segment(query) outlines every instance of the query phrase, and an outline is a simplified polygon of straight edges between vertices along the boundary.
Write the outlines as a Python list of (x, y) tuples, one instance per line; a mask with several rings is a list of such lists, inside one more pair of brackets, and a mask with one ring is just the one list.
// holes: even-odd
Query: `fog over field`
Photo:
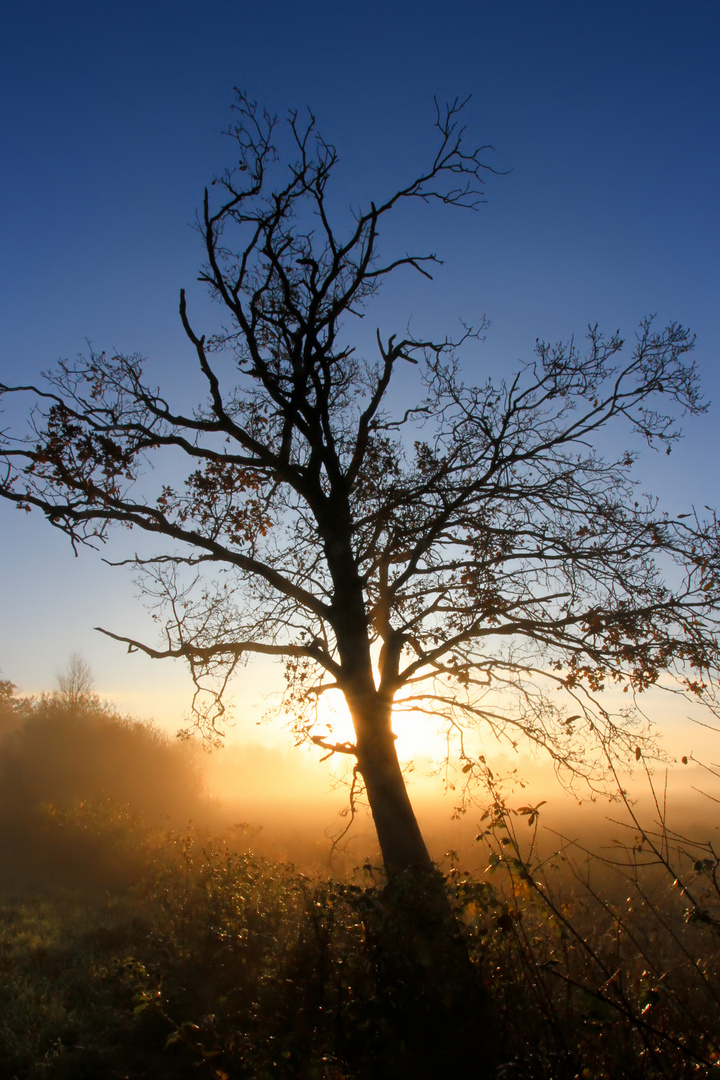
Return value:
[[(156, 837), (198, 830), (237, 850), (251, 850), (275, 860), (290, 861), (307, 871), (343, 877), (364, 864), (380, 865), (375, 829), (361, 795), (354, 816), (349, 813), (351, 772), (342, 756), (320, 763), (318, 749), (293, 745), (288, 731), (286, 749), (257, 742), (239, 743), (232, 730), (225, 745), (208, 751), (198, 740), (179, 740), (151, 725), (124, 716), (93, 694), (74, 704), (60, 691), (26, 699), (5, 682), (0, 711), (0, 817), (4, 826), (0, 842), (6, 866), (18, 866), (39, 885), (54, 874), (81, 872), (84, 858), (103, 866), (111, 876), (132, 878), (150, 831)], [(578, 786), (573, 793), (562, 787), (548, 763), (528, 754), (498, 752), (488, 755), (499, 796), (504, 799), (521, 845), (534, 841), (546, 854), (564, 847), (582, 862), (585, 847), (605, 856), (621, 845), (634, 846), (638, 830), (629, 810), (618, 797), (611, 801)], [(480, 786), (465, 790), (465, 777), (456, 762), (445, 768), (420, 755), (405, 765), (410, 795), (434, 858), (447, 870), (454, 864), (478, 874), (487, 867), (487, 847), (476, 839), (488, 823), (482, 816), (492, 797)], [(720, 782), (713, 767), (712, 741), (704, 740), (705, 757), (653, 763), (650, 770), (657, 806), (641, 759), (624, 778), (638, 822), (646, 831), (660, 830), (663, 814), (668, 828), (698, 841), (718, 838)], [(695, 731), (685, 732), (687, 749)], [(539, 806), (537, 820), (526, 811)]]
[[(349, 777), (338, 773), (333, 777), (303, 749), (275, 750), (259, 745), (230, 745), (212, 753), (203, 762), (208, 794), (216, 801), (220, 820), (241, 824), (234, 834), (261, 852), (298, 862), (311, 861), (315, 870), (343, 871), (368, 858), (379, 860), (372, 822), (362, 800), (350, 829), (334, 851), (332, 841), (348, 825)], [(583, 847), (605, 853), (618, 844), (631, 843), (638, 831), (620, 798), (609, 799), (578, 789), (575, 795), (561, 787), (551, 768), (529, 758), (500, 755), (491, 762), (498, 777), (506, 777), (507, 806), (514, 809), (546, 803), (539, 810), (537, 839), (546, 851), (572, 843), (579, 858)], [(417, 761), (409, 774), (409, 792), (435, 860), (449, 866), (448, 852), (457, 852), (464, 869), (482, 872), (487, 864), (486, 853), (476, 839), (483, 826), (481, 816), (491, 797), (481, 788), (474, 789), (464, 812), (455, 812), (462, 799), (462, 775), (451, 769), (447, 774), (427, 761)], [(646, 830), (660, 829), (660, 809), (666, 811), (668, 827), (697, 839), (718, 839), (720, 828), (720, 782), (700, 763), (656, 764), (651, 774), (660, 806), (656, 807), (645, 772), (639, 766), (627, 779), (631, 805)], [(524, 817), (515, 814), (520, 839), (531, 836)]]

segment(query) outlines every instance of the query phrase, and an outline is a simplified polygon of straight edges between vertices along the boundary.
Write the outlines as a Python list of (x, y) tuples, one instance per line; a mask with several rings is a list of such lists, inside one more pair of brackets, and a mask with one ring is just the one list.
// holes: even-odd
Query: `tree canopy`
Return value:
[[(214, 678), (213, 708), (204, 717), (210, 731), (222, 717), (221, 697), (229, 675), (255, 653), (283, 658), (288, 685), (284, 703), (303, 738), (354, 758), (374, 816), (388, 873), (428, 860), (397, 765), (392, 728), (393, 708), (444, 716), (460, 733), (468, 723), (483, 724), (501, 737), (531, 739), (562, 765), (594, 782), (613, 755), (634, 749), (637, 694), (655, 685), (713, 706), (718, 660), (719, 547), (716, 515), (670, 514), (639, 489), (634, 469), (641, 443), (668, 452), (680, 435), (679, 417), (704, 411), (688, 328), (645, 318), (631, 342), (591, 325), (584, 342), (537, 343), (534, 355), (515, 374), (470, 381), (462, 358), (480, 349), (485, 323), (454, 338), (418, 339), (408, 330), (377, 336), (374, 356), (355, 351), (352, 331), (388, 275), (412, 271), (429, 277), (439, 258), (431, 252), (386, 251), (380, 241), (381, 224), (404, 203), (476, 210), (482, 198), (487, 148), (469, 144), (458, 101), (436, 112), (436, 146), (423, 170), (399, 189), (355, 212), (349, 226), (328, 194), (339, 155), (317, 132), (314, 117), (291, 112), (285, 126), (239, 95), (232, 130), (239, 162), (207, 189), (199, 224), (207, 258), (200, 275), (224, 315), (212, 332), (199, 332), (182, 291), (179, 314), (206, 386), (205, 398), (187, 412), (146, 377), (142, 357), (96, 352), (58, 363), (43, 386), (0, 387), (3, 396), (28, 392), (36, 402), (28, 435), (4, 435), (2, 495), (22, 508), (38, 509), (77, 546), (104, 544), (113, 525), (131, 526), (159, 542), (156, 551), (129, 560), (145, 574), (144, 592), (162, 604), (164, 640), (159, 645), (104, 631), (153, 657), (185, 657), (199, 686)], [(322, 727), (316, 703), (329, 687), (344, 693), (357, 737), (340, 745)], [(628, 709), (612, 711), (599, 693), (611, 684), (627, 692)], [(467, 755), (467, 773), (482, 773), (486, 764)]]

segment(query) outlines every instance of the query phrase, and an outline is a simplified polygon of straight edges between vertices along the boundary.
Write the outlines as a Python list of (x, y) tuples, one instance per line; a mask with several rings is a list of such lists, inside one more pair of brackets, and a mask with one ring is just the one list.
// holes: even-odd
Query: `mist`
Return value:
[(205, 792), (201, 750), (193, 743), (173, 740), (153, 726), (122, 715), (88, 691), (78, 697), (60, 691), (35, 698), (17, 698), (11, 683), (3, 682), (0, 697), (0, 852), (6, 885), (36, 885), (91, 883), (108, 886), (130, 884), (141, 872), (149, 854), (166, 832), (183, 827), (191, 818), (208, 825), (212, 805)]
[[(196, 740), (176, 739), (148, 723), (125, 716), (87, 689), (75, 695), (71, 689), (28, 698), (16, 695), (11, 682), (0, 682), (0, 857), (6, 886), (38, 888), (72, 885), (124, 888), (136, 883), (163, 851), (191, 832), (235, 852), (250, 852), (322, 877), (349, 878), (362, 866), (381, 866), (373, 822), (361, 798), (350, 812), (350, 772), (341, 763), (318, 763), (317, 754), (303, 747), (272, 748), (265, 745), (232, 743), (209, 752)], [(498, 755), (492, 767), (508, 779), (502, 789), (508, 820), (523, 851), (532, 846), (545, 858), (560, 850), (581, 864), (591, 851), (602, 860), (636, 844), (638, 835), (668, 827), (679, 835), (705, 841), (717, 838), (719, 781), (712, 767), (693, 761), (646, 774), (643, 763), (628, 780), (629, 803), (564, 790), (550, 768), (531, 758)], [(455, 866), (479, 876), (487, 869), (487, 792), (477, 791), (463, 805), (462, 773), (450, 771), (433, 776), (428, 760), (408, 765), (408, 789), (433, 858), (446, 871)]]

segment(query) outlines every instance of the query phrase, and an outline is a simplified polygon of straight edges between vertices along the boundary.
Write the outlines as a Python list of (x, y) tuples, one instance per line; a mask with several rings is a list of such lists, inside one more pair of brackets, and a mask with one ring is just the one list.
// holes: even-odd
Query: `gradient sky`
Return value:
[[(531, 355), (535, 340), (582, 335), (589, 321), (630, 335), (647, 312), (689, 324), (698, 334), (697, 359), (708, 395), (720, 404), (719, 191), (720, 159), (720, 3), (716, 0), (567, 0), (424, 3), (260, 3), (124, 0), (120, 3), (29, 1), (6, 8), (0, 35), (4, 222), (0, 261), (0, 293), (3, 308), (0, 381), (23, 382), (85, 346), (145, 354), (156, 382), (178, 387), (193, 361), (176, 316), (179, 288), (186, 286), (199, 311), (203, 302), (194, 280), (203, 254), (191, 226), (205, 184), (229, 161), (230, 143), (222, 137), (235, 84), (276, 112), (309, 105), (342, 157), (336, 192), (339, 203), (368, 203), (414, 174), (432, 150), (432, 99), (472, 95), (466, 118), (473, 137), (496, 148), (487, 160), (508, 174), (489, 178), (486, 203), (477, 214), (433, 214), (401, 244), (436, 250), (446, 261), (432, 286), (406, 275), (368, 312), (368, 329), (403, 330), (411, 316), (438, 337), (486, 314), (492, 322), (483, 350), (474, 357), (481, 376), (506, 372)], [(3, 570), (0, 594), (0, 670), (26, 693), (50, 687), (72, 651), (80, 650), (95, 671), (98, 690), (140, 716), (154, 715), (172, 726), (188, 702), (188, 679), (178, 666), (128, 655), (91, 629), (97, 622), (123, 633), (154, 633), (128, 577), (89, 552), (75, 560), (67, 540), (40, 518), (2, 505), (0, 511)], [(641, 468), (649, 489), (660, 491), (673, 512), (694, 502), (718, 505), (718, 409), (691, 424), (685, 444), (668, 459), (648, 458)], [(266, 667), (242, 677), (243, 702), (252, 702), (272, 688)]]

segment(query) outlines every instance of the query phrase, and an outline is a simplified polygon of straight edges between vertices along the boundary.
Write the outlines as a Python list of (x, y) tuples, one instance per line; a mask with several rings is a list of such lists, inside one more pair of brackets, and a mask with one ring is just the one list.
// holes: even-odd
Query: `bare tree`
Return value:
[[(420, 340), (409, 332), (378, 337), (375, 357), (356, 353), (350, 331), (388, 275), (410, 271), (429, 277), (437, 258), (432, 253), (381, 252), (380, 224), (404, 203), (476, 209), (482, 197), (485, 147), (468, 146), (458, 101), (436, 113), (437, 146), (425, 169), (398, 190), (337, 223), (326, 193), (339, 157), (317, 133), (314, 118), (291, 113), (286, 127), (240, 95), (232, 131), (240, 161), (206, 192), (200, 225), (207, 259), (201, 273), (227, 322), (209, 336), (194, 328), (182, 291), (179, 314), (207, 388), (206, 400), (185, 412), (144, 378), (141, 357), (95, 353), (60, 363), (44, 387), (1, 387), (4, 395), (28, 391), (36, 401), (30, 434), (4, 440), (3, 496), (21, 507), (39, 509), (77, 545), (105, 543), (112, 524), (134, 527), (160, 542), (156, 552), (130, 560), (146, 574), (145, 591), (163, 607), (165, 641), (159, 646), (103, 631), (152, 657), (185, 657), (199, 686), (215, 678), (215, 707), (203, 719), (211, 734), (222, 718), (222, 690), (233, 671), (256, 653), (278, 657), (286, 664), (285, 708), (295, 716), (297, 732), (330, 752), (349, 755), (368, 798), (389, 879), (433, 867), (406, 791), (393, 735), (393, 709), (443, 716), (460, 733), (468, 723), (485, 725), (502, 738), (530, 738), (562, 766), (596, 784), (608, 759), (639, 746), (635, 707), (639, 693), (655, 685), (712, 705), (718, 665), (717, 604), (720, 587), (717, 520), (692, 513), (671, 517), (638, 491), (632, 472), (640, 441), (668, 451), (679, 436), (677, 417), (702, 411), (689, 331), (674, 322), (660, 330), (647, 318), (630, 344), (591, 326), (586, 343), (537, 344), (535, 356), (511, 378), (466, 382), (459, 358), (485, 328), (465, 329), (459, 339)], [(355, 739), (338, 745), (320, 727), (316, 703), (330, 687), (342, 692), (353, 718)], [(598, 694), (609, 683), (626, 691), (629, 709), (613, 715)], [(391, 409), (387, 389), (399, 378), (408, 408)], [(603, 431), (624, 448), (605, 457), (596, 447)], [(465, 755), (466, 775), (482, 774), (485, 763)], [(188, 465), (184, 481), (176, 481), (179, 459)]]
[(94, 679), (91, 668), (80, 652), (74, 652), (71, 656), (64, 671), (57, 675), (57, 680), (62, 698), (69, 707), (75, 708), (91, 700), (94, 683)]

